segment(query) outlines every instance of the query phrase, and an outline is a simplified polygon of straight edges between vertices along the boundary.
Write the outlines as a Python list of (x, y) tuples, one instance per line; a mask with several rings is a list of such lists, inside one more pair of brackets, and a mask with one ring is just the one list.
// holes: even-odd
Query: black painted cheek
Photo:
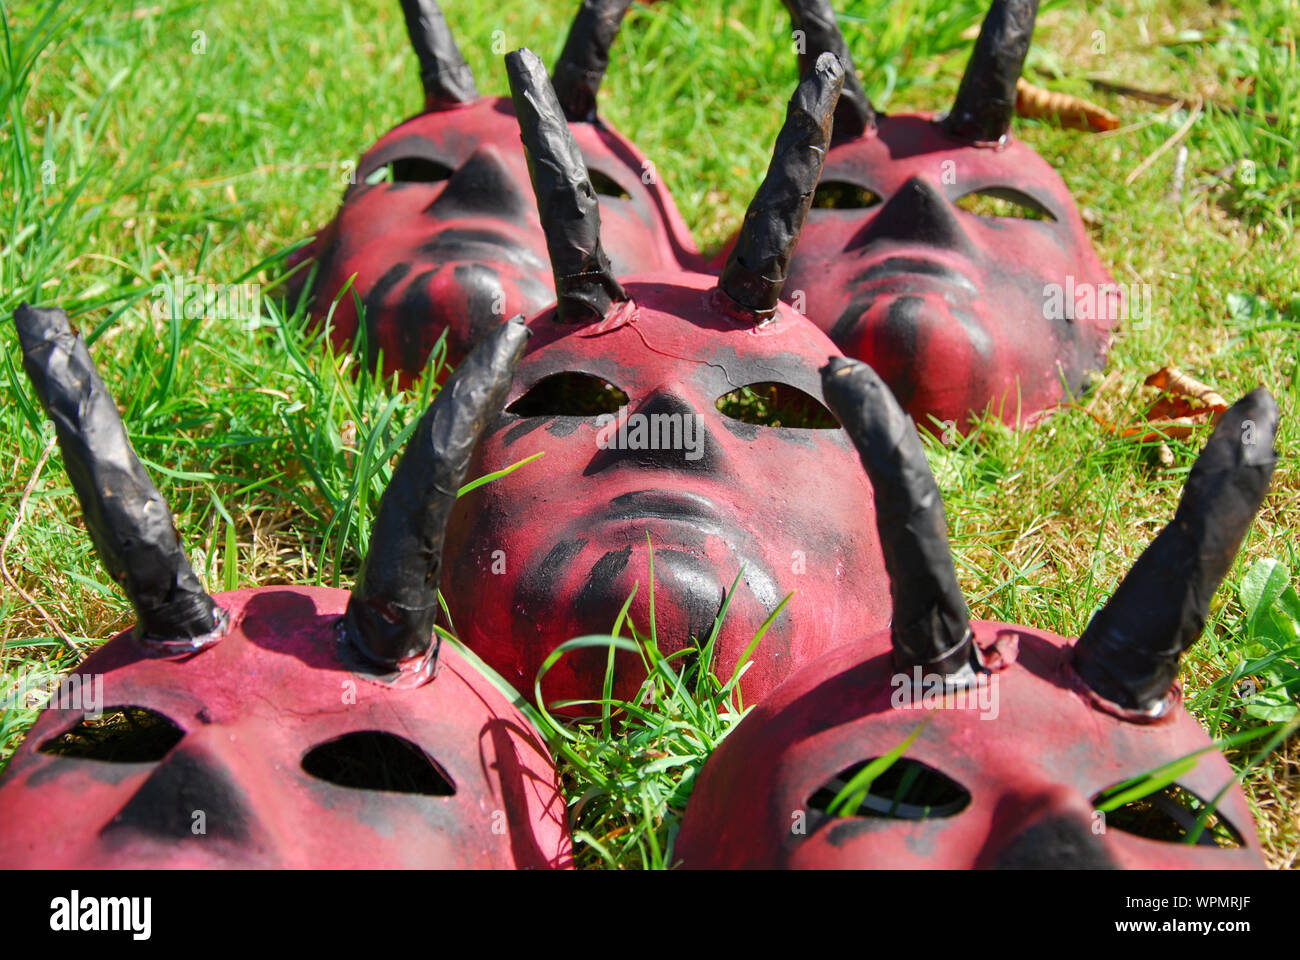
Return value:
[[(412, 270), (412, 264), (408, 262), (399, 262), (389, 268), (364, 297), (365, 319), (367, 335), (367, 362), (371, 364), (375, 362), (382, 333), (381, 322), (387, 308), (387, 303), (393, 291), (399, 286)], [(353, 295), (350, 289), (347, 297)]]
[(411, 372), (421, 370), (427, 362), (432, 345), (442, 331), (439, 321), (440, 311), (427, 290), (440, 269), (435, 268), (423, 271), (412, 280), (401, 299), (391, 325), (402, 368)]
[(517, 603), (530, 610), (549, 607), (562, 588), (571, 567), (588, 542), (583, 537), (560, 541), (553, 546), (539, 564), (530, 567), (522, 576), (516, 589)]
[(468, 346), (476, 344), (506, 319), (504, 310), (505, 294), (498, 271), (485, 263), (457, 264), (452, 275), (458, 288), (464, 292), (466, 303), (466, 315), (468, 319)]

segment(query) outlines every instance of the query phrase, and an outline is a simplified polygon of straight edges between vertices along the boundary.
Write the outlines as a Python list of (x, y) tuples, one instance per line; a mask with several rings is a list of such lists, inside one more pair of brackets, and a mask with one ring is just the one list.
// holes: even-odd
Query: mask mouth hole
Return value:
[(717, 399), (716, 408), (726, 417), (753, 425), (802, 429), (838, 429), (840, 425), (831, 413), (820, 401), (801, 390), (788, 384), (776, 382), (760, 382), (740, 387)]
[(430, 183), (448, 180), (454, 173), (453, 169), (437, 161), (422, 157), (399, 157), (391, 162), (374, 170), (364, 178), (367, 185), (386, 182), (399, 183)]
[(990, 187), (968, 193), (958, 199), (955, 204), (964, 211), (987, 218), (1022, 219), (1055, 222), (1056, 218), (1043, 204), (1024, 192), (1008, 187)]
[(150, 709), (136, 706), (118, 706), (105, 709), (100, 717), (86, 717), (65, 732), (49, 739), (40, 745), (37, 752), (63, 757), (119, 763), (143, 763), (160, 761), (184, 738), (184, 732), (166, 716)]
[[(971, 793), (956, 781), (928, 765), (906, 757), (896, 760), (867, 786), (866, 791), (848, 799), (847, 805), (838, 807), (834, 814), (831, 809), (834, 800), (856, 775), (877, 758), (870, 758), (844, 769), (817, 790), (808, 800), (808, 807), (834, 816), (916, 820), (940, 819), (954, 816), (966, 808), (971, 800)], [(858, 797), (862, 798), (855, 808), (852, 801)]]
[(578, 372), (565, 372), (547, 376), (536, 383), (523, 395), (507, 407), (507, 412), (520, 417), (543, 417), (566, 416), (589, 417), (616, 413), (629, 402), (629, 396), (623, 391), (599, 376)]
[(631, 199), (630, 194), (613, 178), (597, 170), (588, 170), (589, 179), (596, 194), (621, 199)]
[(826, 180), (819, 183), (816, 187), (812, 203), (812, 209), (833, 209), (838, 210), (865, 209), (879, 205), (883, 201), (879, 195), (864, 187), (845, 181)]
[[(1171, 784), (1161, 790), (1129, 801), (1103, 814), (1105, 827), (1147, 839), (1170, 843), (1188, 843), (1199, 819), (1209, 806), (1202, 798), (1178, 784)], [(1244, 846), (1241, 835), (1224, 817), (1212, 810), (1206, 815), (1205, 824), (1196, 841), (1197, 846), (1232, 848)], [(1109, 797), (1113, 797), (1133, 784), (1120, 784), (1099, 793), (1093, 800), (1094, 807), (1101, 807)]]
[(361, 731), (347, 734), (317, 745), (306, 753), (301, 761), (302, 771), (315, 778), (339, 786), (359, 790), (382, 791), (444, 797), (455, 795), (456, 789), (450, 778), (426, 752), (409, 740), (385, 731)]

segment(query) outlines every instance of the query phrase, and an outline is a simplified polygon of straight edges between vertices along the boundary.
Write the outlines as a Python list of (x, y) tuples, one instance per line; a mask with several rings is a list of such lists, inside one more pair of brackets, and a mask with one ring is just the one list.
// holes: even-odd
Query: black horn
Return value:
[(839, 28), (835, 12), (829, 0), (783, 0), (791, 18), (794, 29), (802, 32), (798, 53), (801, 77), (807, 76), (822, 53), (830, 52), (838, 58), (845, 72), (844, 85), (834, 114), (833, 141), (853, 140), (875, 127), (875, 113), (858, 77), (846, 42)]
[(418, 681), (427, 680), (435, 668), (439, 645), (434, 640), (439, 575), (445, 528), (476, 444), (489, 419), (500, 410), (530, 333), (520, 317), (500, 326), (479, 343), (442, 388), (420, 420), (377, 508), (368, 554), (348, 604), (343, 630), (352, 647), (372, 664)]
[(927, 674), (940, 674), (952, 682), (969, 682), (982, 667), (970, 625), (969, 613), (957, 581), (948, 541), (943, 503), (914, 425), (885, 384), (867, 364), (835, 356), (821, 371), (825, 400), (856, 446), (873, 488), (879, 537), (890, 582), (893, 607), (891, 635), (895, 664), (901, 671), (921, 666)]
[(789, 104), (786, 119), (776, 141), (773, 157), (766, 175), (747, 210), (738, 238), (723, 270), (718, 287), (738, 305), (761, 321), (774, 312), (787, 276), (788, 265), (809, 210), (830, 142), (833, 115), (844, 79), (844, 70), (833, 53), (822, 53), (811, 72), (799, 84)]
[(998, 141), (1008, 132), (1015, 109), (1016, 87), (1031, 42), (1039, 0), (994, 0), (984, 20), (972, 55), (968, 63), (951, 111), (943, 122), (950, 133), (968, 140), (985, 142)]
[(435, 0), (401, 0), (409, 37), (418, 59), (427, 110), (437, 110), (460, 104), (475, 102), (479, 96), (471, 69), (462, 57), (441, 9)]
[(186, 556), (168, 506), (131, 447), (114, 401), (98, 374), (83, 338), (72, 330), (65, 312), (57, 308), (40, 309), (21, 304), (14, 315), (26, 371), (48, 416), (53, 421), (65, 469), (83, 509), (85, 523), (101, 562), (132, 603), (137, 615), (136, 638), (154, 653), (171, 654), (191, 652), (218, 640), (227, 618), (201, 585)]
[(1169, 706), (1181, 656), (1202, 634), (1213, 594), (1229, 570), (1244, 537), (1267, 492), (1277, 459), (1273, 445), (1278, 419), (1278, 408), (1268, 391), (1260, 387), (1238, 401), (1223, 414), (1190, 473), (1173, 519), (1147, 547), (1104, 607), (1095, 614), (1073, 650), (1073, 669), (1095, 693), (1126, 711), (1153, 718), (1162, 715)]
[(600, 242), (600, 217), (598, 201), (583, 159), (540, 58), (524, 47), (506, 55), (506, 70), (555, 279), (557, 299), (557, 318), (562, 322), (583, 322), (603, 319), (614, 301), (626, 300), (626, 293), (615, 277)]
[(552, 73), (553, 85), (559, 102), (570, 122), (595, 121), (597, 112), (597, 94), (608, 67), (610, 50), (632, 0), (582, 0), (581, 6), (570, 28), (565, 45)]

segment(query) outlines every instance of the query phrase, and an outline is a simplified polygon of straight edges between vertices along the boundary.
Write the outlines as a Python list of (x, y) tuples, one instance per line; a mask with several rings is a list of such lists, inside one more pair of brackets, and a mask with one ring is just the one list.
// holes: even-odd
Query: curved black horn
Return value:
[(952, 109), (944, 121), (945, 128), (954, 135), (974, 141), (997, 141), (1009, 130), (1016, 103), (1016, 86), (1031, 42), (1039, 0), (994, 0), (985, 18), (973, 52), (965, 71)]
[(574, 122), (595, 120), (597, 111), (597, 94), (609, 64), (609, 53), (632, 0), (582, 0), (581, 6), (570, 28), (565, 45), (552, 73), (553, 86), (566, 117)]
[(471, 69), (462, 57), (441, 9), (435, 0), (401, 0), (409, 37), (419, 62), (427, 109), (436, 110), (475, 101), (479, 96)]
[(502, 325), (479, 343), (446, 383), (421, 418), (377, 508), (367, 556), (348, 604), (343, 631), (353, 648), (373, 664), (419, 680), (428, 679), (435, 667), (439, 644), (434, 642), (434, 624), (438, 613), (437, 590), (445, 528), (477, 442), (488, 421), (501, 408), (530, 333), (518, 317)]
[(830, 143), (833, 113), (844, 81), (844, 71), (836, 55), (824, 52), (817, 60), (813, 70), (800, 82), (788, 106), (786, 119), (776, 141), (773, 158), (766, 175), (747, 210), (737, 241), (720, 276), (719, 288), (743, 309), (763, 320), (774, 312), (787, 276), (789, 262), (808, 213)]
[(184, 552), (168, 506), (133, 451), (113, 399), (98, 374), (82, 337), (72, 330), (65, 312), (58, 308), (40, 309), (22, 304), (14, 314), (26, 372), (55, 428), (67, 473), (83, 509), (85, 523), (103, 565), (131, 602), (137, 614), (136, 638), (155, 652), (167, 654), (191, 652), (218, 640), (226, 617), (200, 584)]
[(969, 622), (969, 613), (957, 581), (947, 538), (943, 504), (914, 425), (877, 374), (863, 362), (835, 356), (821, 371), (825, 400), (856, 446), (873, 488), (879, 536), (890, 581), (893, 606), (891, 633), (895, 664), (902, 671), (918, 666), (955, 681), (971, 678), (982, 667)]
[(1270, 393), (1261, 387), (1239, 400), (1223, 414), (1190, 473), (1173, 519), (1144, 551), (1105, 606), (1095, 614), (1074, 649), (1074, 670), (1095, 693), (1126, 710), (1155, 717), (1165, 713), (1178, 672), (1180, 656), (1201, 637), (1213, 594), (1229, 570), (1247, 530), (1267, 492), (1277, 458), (1273, 446), (1279, 411)]
[(858, 77), (846, 42), (839, 28), (834, 10), (829, 0), (783, 0), (795, 29), (802, 32), (798, 52), (801, 78), (809, 73), (822, 53), (831, 52), (838, 58), (845, 71), (844, 85), (834, 114), (833, 139), (839, 141), (860, 137), (875, 126), (875, 113)]
[(603, 318), (615, 300), (626, 300), (627, 295), (615, 277), (601, 245), (599, 205), (583, 159), (541, 60), (526, 47), (506, 55), (506, 68), (526, 156), (554, 274), (557, 297), (557, 318), (562, 322), (584, 322)]

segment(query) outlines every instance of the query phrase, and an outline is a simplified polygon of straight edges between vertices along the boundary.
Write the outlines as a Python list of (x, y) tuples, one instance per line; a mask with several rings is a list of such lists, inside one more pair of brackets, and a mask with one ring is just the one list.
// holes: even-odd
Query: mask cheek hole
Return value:
[(422, 157), (400, 157), (376, 169), (363, 178), (367, 184), (386, 183), (431, 183), (444, 181), (450, 179), (454, 172), (452, 168), (437, 161)]
[(360, 731), (347, 734), (317, 745), (304, 754), (301, 764), (303, 771), (314, 778), (345, 788), (374, 791), (383, 791), (444, 797), (456, 794), (455, 785), (445, 771), (419, 746), (407, 739), (384, 731)]
[(183, 738), (184, 732), (167, 717), (153, 710), (136, 706), (106, 707), (100, 716), (85, 718), (63, 733), (47, 740), (37, 749), (41, 753), (70, 758), (95, 760), (117, 763), (135, 763), (158, 762)]
[(1171, 784), (1156, 792), (1130, 799), (1109, 810), (1104, 808), (1132, 791), (1133, 783), (1126, 782), (1104, 790), (1093, 799), (1093, 805), (1104, 817), (1104, 824), (1107, 830), (1113, 829), (1146, 839), (1171, 843), (1187, 843), (1204, 813), (1206, 820), (1195, 844), (1204, 846), (1233, 848), (1243, 846), (1240, 833), (1223, 817), (1213, 810), (1206, 812), (1209, 805), (1202, 798), (1178, 784)]
[(867, 781), (854, 784), (854, 779), (879, 757), (865, 760), (842, 770), (818, 789), (807, 801), (808, 807), (834, 817), (848, 817), (914, 820), (939, 819), (955, 816), (967, 807), (971, 800), (971, 793), (958, 782), (924, 763), (904, 757), (898, 759)]
[(1037, 199), (1019, 190), (1008, 187), (992, 187), (969, 192), (956, 201), (957, 207), (969, 213), (988, 218), (1021, 219), (1055, 222), (1057, 218)]
[(840, 426), (828, 409), (817, 399), (793, 386), (777, 382), (762, 382), (740, 387), (722, 396), (716, 402), (716, 408), (726, 417), (753, 425), (805, 429), (836, 429)]

